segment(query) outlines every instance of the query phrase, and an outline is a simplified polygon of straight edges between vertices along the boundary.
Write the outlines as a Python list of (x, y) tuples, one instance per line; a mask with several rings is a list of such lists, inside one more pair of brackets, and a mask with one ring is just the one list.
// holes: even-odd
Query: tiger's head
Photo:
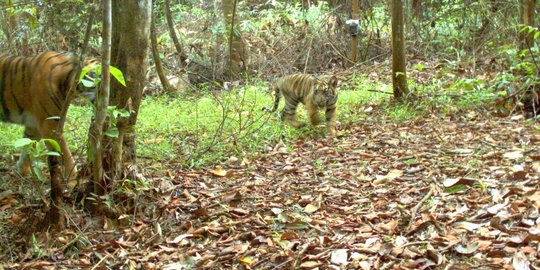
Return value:
[(338, 81), (336, 76), (332, 76), (329, 78), (322, 78), (318, 80), (315, 86), (313, 98), (313, 104), (319, 108), (324, 108), (331, 104), (335, 103), (337, 100), (337, 88)]

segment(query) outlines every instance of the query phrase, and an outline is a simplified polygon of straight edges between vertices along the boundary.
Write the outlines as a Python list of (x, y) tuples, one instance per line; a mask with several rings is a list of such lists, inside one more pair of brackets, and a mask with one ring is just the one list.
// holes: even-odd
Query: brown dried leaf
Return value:
[(469, 255), (474, 253), (478, 249), (480, 245), (476, 242), (472, 242), (474, 243), (471, 243), (466, 246), (465, 247), (460, 244), (459, 244), (454, 247), (455, 251), (461, 254)]
[(529, 270), (530, 268), (530, 263), (526, 255), (521, 252), (516, 252), (518, 253), (515, 253), (512, 259), (512, 266), (514, 269), (515, 270)]
[(215, 169), (210, 171), (213, 175), (220, 177), (228, 177), (232, 176), (232, 171), (229, 171), (225, 170), (220, 166), (216, 166), (216, 168)]
[(348, 250), (346, 249), (340, 249), (332, 251), (330, 260), (332, 264), (339, 265), (345, 265), (347, 264), (348, 256)]
[(304, 208), (304, 211), (308, 213), (313, 213), (317, 211), (320, 208), (316, 206), (311, 204), (307, 204)]
[(522, 158), (523, 156), (523, 151), (514, 151), (512, 152), (508, 152), (503, 154), (503, 156), (504, 158), (513, 160)]
[(301, 263), (300, 268), (309, 269), (311, 269), (319, 267), (323, 265), (321, 262), (315, 261), (306, 261)]

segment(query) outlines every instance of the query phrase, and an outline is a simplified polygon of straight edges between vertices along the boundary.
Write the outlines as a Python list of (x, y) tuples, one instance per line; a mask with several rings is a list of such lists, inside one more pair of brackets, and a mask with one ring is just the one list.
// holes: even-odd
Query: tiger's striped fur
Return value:
[(296, 120), (296, 110), (299, 102), (305, 105), (311, 123), (314, 127), (321, 122), (320, 117), (319, 110), (325, 109), (325, 114), (327, 130), (330, 135), (335, 133), (336, 112), (338, 96), (337, 89), (337, 78), (334, 76), (328, 76), (319, 78), (306, 74), (295, 74), (282, 77), (275, 82), (273, 86), (275, 94), (275, 100), (272, 109), (265, 107), (264, 110), (271, 112), (275, 112), (279, 105), (281, 94), (285, 99), (285, 105), (281, 113), (281, 119), (288, 122), (295, 127), (302, 127), (306, 124)]
[[(54, 138), (60, 115), (68, 91), (77, 81), (76, 75), (79, 62), (77, 57), (71, 53), (45, 52), (32, 57), (0, 55), (0, 117), (2, 121), (23, 125), (25, 127), (24, 137), (38, 140), (42, 138)], [(60, 133), (59, 142), (61, 147), (65, 174), (74, 177), (76, 173), (74, 160), (64, 138)], [(18, 170), (24, 175), (30, 173), (31, 165), (27, 153), (24, 149), (17, 164)]]

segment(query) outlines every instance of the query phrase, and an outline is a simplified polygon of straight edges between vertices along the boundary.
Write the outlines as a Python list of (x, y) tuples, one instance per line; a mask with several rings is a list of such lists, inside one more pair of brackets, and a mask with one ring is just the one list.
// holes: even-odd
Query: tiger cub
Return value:
[[(69, 89), (77, 83), (76, 73), (79, 61), (75, 55), (69, 53), (45, 52), (32, 57), (27, 57), (0, 55), (0, 121), (24, 125), (24, 137), (36, 140), (43, 138), (54, 138), (62, 107)], [(64, 138), (60, 134), (59, 138), (64, 166), (64, 174), (72, 178), (76, 175), (76, 170), (74, 160)], [(31, 172), (31, 166), (27, 151), (24, 149), (17, 164), (18, 171), (25, 175)]]
[(337, 87), (338, 79), (334, 76), (327, 76), (319, 78), (306, 74), (296, 74), (285, 76), (279, 79), (274, 83), (273, 88), (275, 92), (275, 100), (272, 109), (266, 107), (262, 109), (269, 112), (275, 112), (279, 105), (281, 94), (285, 99), (285, 105), (281, 113), (281, 120), (288, 122), (295, 127), (302, 127), (306, 124), (296, 120), (296, 110), (299, 103), (304, 104), (310, 119), (311, 125), (316, 126), (321, 122), (319, 110), (325, 109), (325, 115), (328, 134), (332, 135), (335, 134), (335, 127), (337, 102), (338, 98)]

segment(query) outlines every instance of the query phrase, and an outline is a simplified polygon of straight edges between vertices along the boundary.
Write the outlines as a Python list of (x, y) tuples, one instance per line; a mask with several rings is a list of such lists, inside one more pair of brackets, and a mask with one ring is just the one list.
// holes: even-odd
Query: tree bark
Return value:
[[(355, 64), (357, 60), (358, 37), (358, 35), (354, 35), (352, 36), (351, 37), (351, 61)], [(351, 19), (356, 20), (358, 20), (359, 8), (359, 0), (351, 0)]]
[(180, 60), (183, 66), (184, 61), (188, 58), (184, 51), (183, 51), (182, 47), (178, 38), (174, 27), (174, 23), (170, 7), (170, 0), (165, 0), (165, 11), (167, 23), (169, 31), (169, 35), (172, 40), (178, 54), (180, 58)]
[(402, 0), (391, 0), (392, 20), (392, 68), (393, 88), (394, 98), (398, 101), (402, 101), (408, 92), (407, 86), (406, 65), (405, 45), (404, 34), (404, 5)]
[(174, 92), (174, 88), (170, 84), (165, 73), (159, 54), (158, 48), (155, 18), (157, 13), (154, 11), (152, 13), (151, 32), (150, 36), (151, 42), (151, 49), (153, 58), (158, 76), (161, 82), (163, 88), (165, 92), (169, 92), (170, 93)]
[[(534, 15), (536, 0), (521, 0), (520, 11), (520, 24), (527, 26), (534, 26)], [(520, 42), (520, 50), (531, 48), (533, 44), (533, 37), (534, 33), (530, 33), (526, 30), (522, 32), (520, 28), (520, 36), (519, 34)]]
[(420, 0), (413, 0), (412, 3), (412, 8), (413, 16), (416, 18), (421, 18), (423, 14), (422, 5)]
[(115, 80), (111, 81), (111, 90), (110, 103), (120, 109), (127, 109), (130, 113), (130, 117), (118, 119), (117, 126), (119, 133), (118, 138), (104, 137), (104, 149), (107, 149), (104, 168), (107, 172), (120, 173), (121, 165), (127, 163), (132, 163), (136, 161), (135, 126), (141, 101), (147, 64), (146, 57), (149, 41), (152, 4), (150, 0), (113, 1), (113, 14), (111, 58), (112, 65), (118, 68), (123, 72), (127, 86), (123, 86)]
[(107, 109), (109, 105), (110, 70), (111, 46), (112, 16), (111, 0), (103, 0), (103, 19), (102, 42), (102, 67), (101, 80), (97, 95), (97, 104), (95, 108), (95, 119), (93, 123), (91, 131), (92, 135), (90, 137), (93, 156), (93, 166), (92, 170), (93, 174), (94, 192), (101, 195), (105, 194), (106, 192), (107, 183), (104, 176), (103, 161), (103, 150), (102, 146), (103, 136), (103, 130), (107, 114)]
[(222, 7), (224, 16), (225, 24), (229, 27), (228, 36), (229, 48), (228, 71), (228, 75), (230, 78), (234, 78), (238, 77), (241, 72), (245, 71), (246, 55), (244, 43), (241, 37), (241, 33), (238, 25), (236, 21), (236, 12), (237, 0), (222, 0)]
[[(48, 216), (49, 226), (53, 227), (57, 230), (62, 230), (65, 226), (64, 204), (63, 197), (63, 191), (62, 168), (59, 156), (48, 156), (49, 173), (51, 178), (51, 189), (50, 193), (51, 199), (51, 208), (49, 209)], [(58, 135), (54, 140), (58, 141)]]

